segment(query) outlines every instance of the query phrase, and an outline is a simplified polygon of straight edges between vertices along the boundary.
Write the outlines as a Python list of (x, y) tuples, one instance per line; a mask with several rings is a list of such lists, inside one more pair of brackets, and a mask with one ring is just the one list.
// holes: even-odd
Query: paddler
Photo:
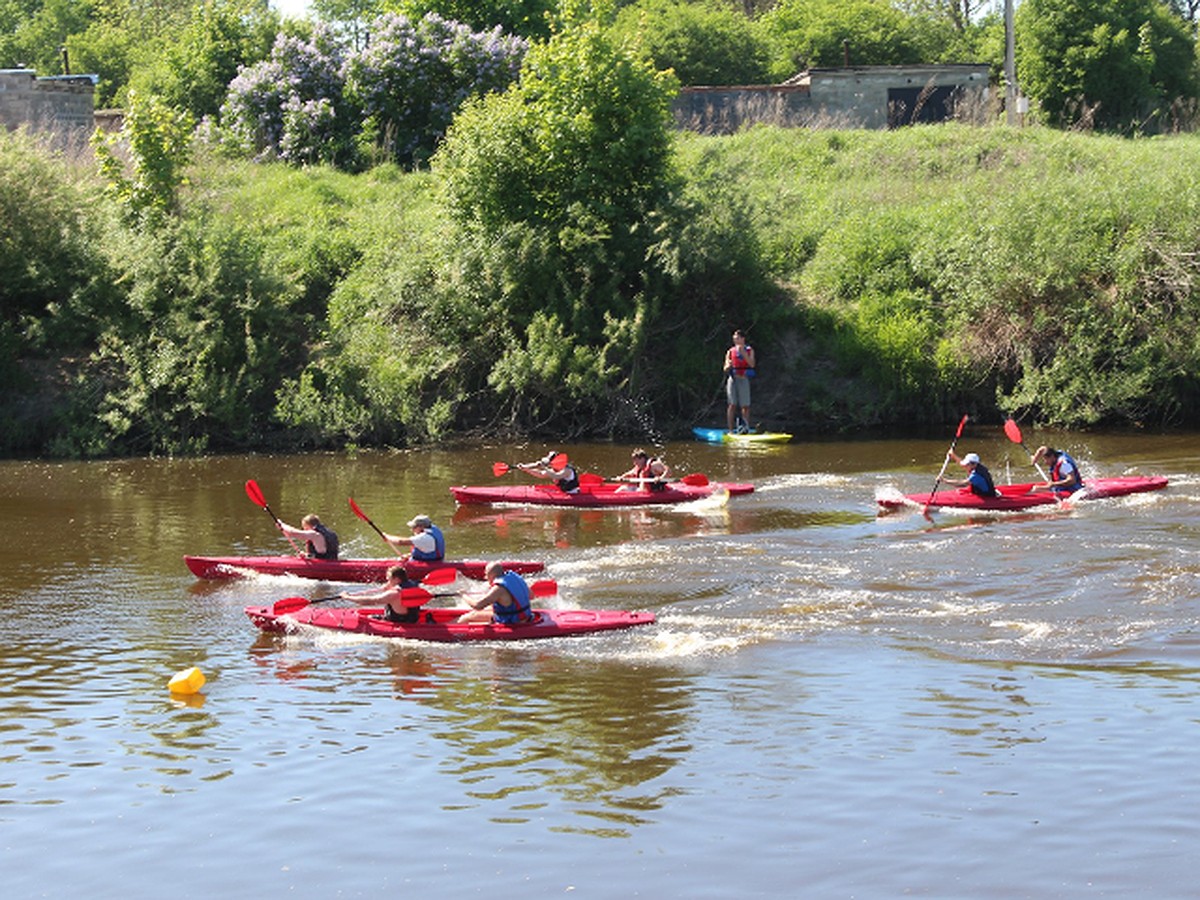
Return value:
[(660, 491), (665, 489), (671, 473), (666, 463), (660, 457), (651, 457), (645, 449), (637, 448), (631, 453), (632, 468), (613, 480), (629, 480), (633, 482), (617, 489), (621, 491), (642, 490)]
[(471, 609), (456, 620), (461, 623), (476, 622), (503, 624), (518, 624), (532, 620), (531, 601), (532, 593), (529, 585), (519, 573), (506, 570), (501, 562), (491, 561), (484, 570), (490, 586), (488, 591), (476, 601), (468, 603)]
[(988, 469), (981, 462), (979, 455), (973, 451), (960, 458), (951, 448), (948, 455), (968, 471), (967, 478), (959, 480), (945, 479), (947, 484), (963, 487), (967, 487), (975, 494), (981, 497), (992, 498), (1000, 496)]
[(305, 557), (332, 561), (338, 559), (339, 542), (336, 533), (324, 525), (316, 514), (307, 514), (302, 520), (302, 528), (296, 528), (281, 521), (277, 525), (285, 535), (291, 538), (299, 538), (305, 541)]
[(381, 588), (377, 589), (353, 592), (343, 591), (337, 596), (362, 604), (379, 603), (383, 605), (383, 620), (396, 623), (411, 623), (419, 621), (420, 611), (420, 604), (406, 606), (403, 600), (402, 592), (408, 588), (420, 588), (421, 584), (409, 578), (405, 567), (401, 563), (389, 567), (386, 572), (387, 580)]
[(1049, 467), (1049, 480), (1036, 486), (1031, 490), (1049, 489), (1058, 494), (1070, 494), (1083, 488), (1084, 484), (1077, 464), (1070, 455), (1063, 451), (1047, 446), (1040, 446), (1032, 456), (1031, 463), (1036, 466), (1040, 460), (1045, 459)]
[(552, 450), (539, 460), (531, 463), (520, 463), (516, 466), (523, 471), (536, 477), (549, 478), (553, 480), (560, 490), (566, 493), (577, 493), (580, 485), (578, 474), (574, 466), (569, 463), (556, 470), (551, 463), (558, 454), (556, 450)]
[(434, 524), (429, 516), (421, 514), (415, 517), (406, 524), (412, 531), (412, 535), (408, 537), (383, 533), (383, 538), (399, 550), (403, 550), (405, 544), (411, 545), (411, 559), (415, 561), (431, 562), (444, 560), (445, 554), (445, 539), (442, 530)]

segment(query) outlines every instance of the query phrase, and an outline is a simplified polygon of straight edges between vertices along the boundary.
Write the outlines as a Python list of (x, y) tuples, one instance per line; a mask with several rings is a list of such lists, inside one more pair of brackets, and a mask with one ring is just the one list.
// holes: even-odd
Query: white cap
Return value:
[(961, 465), (964, 467), (971, 464), (980, 464), (980, 456), (976, 453), (972, 452), (967, 454), (962, 458)]
[(409, 528), (414, 528), (419, 526), (427, 529), (432, 527), (432, 521), (430, 517), (426, 515), (418, 515), (410, 521), (407, 524)]

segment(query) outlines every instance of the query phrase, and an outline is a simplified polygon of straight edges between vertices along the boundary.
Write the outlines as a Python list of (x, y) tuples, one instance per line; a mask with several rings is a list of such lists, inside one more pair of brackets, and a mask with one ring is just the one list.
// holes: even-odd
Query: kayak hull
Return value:
[(619, 490), (623, 485), (610, 482), (596, 485), (583, 484), (578, 492), (568, 494), (551, 484), (504, 486), (466, 486), (450, 487), (455, 499), (460, 504), (485, 504), (504, 503), (569, 507), (600, 508), (682, 503), (705, 498), (720, 490), (726, 490), (730, 495), (750, 493), (754, 490), (753, 484), (709, 482), (703, 485), (693, 485), (682, 482), (671, 482), (662, 490)]
[(722, 429), (693, 427), (693, 433), (698, 439), (713, 443), (722, 443), (738, 445), (752, 445), (786, 443), (792, 441), (791, 433), (765, 432), (732, 433)]
[[(952, 508), (992, 511), (1009, 511), (1059, 505), (1060, 497), (1045, 490), (1030, 493), (1033, 483), (998, 486), (1001, 498), (983, 498), (964, 488), (935, 492), (931, 498), (929, 493), (882, 498), (877, 501), (882, 508), (890, 510), (906, 507)], [(1168, 479), (1160, 476), (1122, 476), (1122, 477), (1089, 479), (1078, 496), (1072, 495), (1072, 499), (1099, 499), (1157, 490), (1167, 487)]]
[(423, 611), (421, 623), (394, 623), (381, 619), (382, 610), (378, 608), (333, 608), (310, 605), (283, 615), (274, 614), (271, 607), (246, 607), (245, 611), (253, 624), (265, 632), (290, 633), (301, 631), (305, 626), (322, 630), (379, 637), (447, 643), (522, 640), (583, 635), (650, 624), (656, 621), (654, 613), (617, 610), (536, 610), (534, 622), (514, 625), (487, 623), (459, 623), (455, 620), (466, 610), (446, 608)]
[[(363, 583), (384, 582), (388, 567), (403, 562), (411, 579), (419, 581), (434, 570), (453, 568), (465, 577), (484, 581), (485, 560), (445, 560), (430, 562), (398, 558), (329, 560), (310, 559), (294, 556), (215, 557), (185, 556), (184, 561), (191, 572), (199, 579), (220, 579), (244, 577), (249, 573), (309, 578), (318, 580)], [(504, 568), (523, 574), (544, 571), (544, 563), (532, 561), (503, 561)]]

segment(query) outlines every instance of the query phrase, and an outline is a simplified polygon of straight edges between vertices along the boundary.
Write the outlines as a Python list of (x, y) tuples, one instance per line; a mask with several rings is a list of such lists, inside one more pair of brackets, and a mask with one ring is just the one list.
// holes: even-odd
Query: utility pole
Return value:
[(1017, 124), (1017, 89), (1016, 82), (1015, 61), (1014, 0), (1005, 0), (1004, 18), (1005, 22), (1006, 47), (1005, 58), (1005, 74), (1006, 86), (1005, 99), (1006, 121), (1009, 126)]

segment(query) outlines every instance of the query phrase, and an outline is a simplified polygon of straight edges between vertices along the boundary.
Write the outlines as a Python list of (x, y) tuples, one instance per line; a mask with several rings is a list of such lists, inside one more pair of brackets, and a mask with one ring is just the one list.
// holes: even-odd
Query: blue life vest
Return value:
[(999, 495), (989, 471), (983, 464), (977, 463), (974, 470), (968, 478), (969, 487), (976, 495), (984, 497), (995, 497)]
[(338, 560), (339, 544), (337, 534), (322, 524), (318, 524), (312, 528), (325, 538), (326, 548), (325, 553), (317, 553), (312, 541), (306, 541), (306, 555), (311, 558), (330, 560)]
[(531, 609), (531, 593), (528, 585), (522, 576), (517, 573), (506, 570), (497, 582), (507, 590), (514, 603), (509, 606), (502, 606), (493, 602), (493, 621), (500, 624), (516, 624), (528, 621), (532, 618)]
[(414, 547), (411, 554), (411, 558), (415, 560), (426, 561), (439, 561), (445, 558), (445, 539), (442, 531), (437, 525), (432, 525), (424, 530), (435, 539), (435, 550), (432, 552), (419, 550)]

